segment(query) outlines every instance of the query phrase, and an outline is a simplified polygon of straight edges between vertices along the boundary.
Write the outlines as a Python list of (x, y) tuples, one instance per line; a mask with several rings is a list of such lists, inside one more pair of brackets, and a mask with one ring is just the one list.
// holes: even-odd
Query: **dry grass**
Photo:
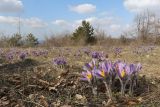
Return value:
[[(102, 91), (97, 97), (98, 98), (93, 98), (90, 88), (86, 83), (79, 81), (81, 71), (83, 66), (85, 62), (91, 61), (91, 57), (85, 54), (80, 54), (79, 56), (75, 56), (75, 55), (79, 49), (84, 47), (65, 47), (61, 48), (48, 48), (49, 53), (47, 57), (29, 57), (32, 59), (28, 59), (22, 62), (16, 62), (9, 64), (4, 63), (0, 65), (0, 106), (5, 107), (14, 107), (12, 106), (21, 107), (53, 107), (57, 106), (68, 105), (75, 107), (75, 106), (79, 107), (84, 106), (96, 107), (100, 107), (104, 106), (107, 99)], [(119, 98), (119, 96), (115, 94), (115, 100), (109, 105), (114, 107), (131, 106), (157, 107), (160, 106), (159, 99), (160, 101), (160, 65), (160, 47), (156, 47), (152, 52), (147, 53), (143, 53), (141, 56), (133, 53), (134, 47), (129, 46), (123, 47), (123, 52), (118, 56), (116, 58), (113, 52), (114, 47), (106, 47), (97, 46), (93, 47), (87, 47), (93, 50), (102, 51), (109, 55), (109, 59), (114, 60), (112, 61), (119, 59), (124, 60), (131, 63), (137, 62), (141, 62), (143, 67), (142, 71), (140, 74), (140, 85), (137, 89), (135, 93), (133, 98), (128, 97), (126, 98)], [(66, 57), (68, 63), (68, 67), (64, 70), (61, 70), (54, 67), (51, 62), (53, 57), (54, 58), (60, 55), (62, 55)], [(80, 94), (84, 98), (79, 100), (75, 98), (76, 94)], [(58, 50), (62, 50), (62, 53)], [(70, 50), (65, 49), (70, 48)]]

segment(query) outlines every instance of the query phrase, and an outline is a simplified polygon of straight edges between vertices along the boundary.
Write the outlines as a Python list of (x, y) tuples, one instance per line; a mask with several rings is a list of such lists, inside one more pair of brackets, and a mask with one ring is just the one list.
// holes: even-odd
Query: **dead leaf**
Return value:
[(29, 99), (34, 100), (35, 96), (34, 94), (30, 94), (28, 97)]
[(9, 104), (10, 102), (7, 98), (6, 96), (5, 96), (1, 98), (0, 101), (0, 106), (5, 106)]
[(40, 104), (44, 106), (45, 107), (49, 107), (49, 106), (44, 96), (42, 95), (38, 98), (40, 98)]
[(140, 102), (142, 102), (143, 101), (142, 97), (139, 97), (137, 100)]
[(37, 80), (38, 84), (39, 85), (40, 85), (46, 88), (51, 84), (47, 81), (40, 79)]
[(54, 87), (49, 87), (49, 91), (56, 91), (58, 90)]
[(129, 105), (136, 105), (137, 103), (133, 101), (129, 101), (128, 104)]

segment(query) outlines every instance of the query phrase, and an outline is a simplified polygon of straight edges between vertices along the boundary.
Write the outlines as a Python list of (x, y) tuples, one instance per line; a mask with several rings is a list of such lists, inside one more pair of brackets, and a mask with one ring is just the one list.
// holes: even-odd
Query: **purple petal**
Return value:
[(136, 72), (139, 72), (142, 68), (142, 66), (139, 62), (136, 67)]
[(80, 80), (85, 81), (90, 81), (86, 78), (80, 78)]
[(127, 75), (131, 75), (132, 73), (129, 65), (126, 65), (125, 67), (125, 71)]

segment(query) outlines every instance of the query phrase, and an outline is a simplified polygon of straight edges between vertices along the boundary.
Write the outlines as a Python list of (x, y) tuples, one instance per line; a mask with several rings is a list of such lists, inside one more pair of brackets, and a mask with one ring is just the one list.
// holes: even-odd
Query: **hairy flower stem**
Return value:
[(92, 87), (92, 92), (94, 96), (94, 99), (97, 95), (97, 88), (93, 86)]
[(121, 88), (121, 95), (122, 97), (125, 96), (125, 87), (124, 83), (120, 78)]
[(112, 101), (112, 93), (110, 85), (108, 85), (104, 80), (103, 82), (105, 85), (107, 93), (106, 93), (110, 100), (111, 99)]
[(138, 82), (137, 80), (138, 80), (136, 75), (133, 75), (133, 76), (130, 81), (129, 94), (131, 96), (133, 96), (134, 87), (136, 87)]
[(133, 80), (131, 80), (130, 83), (129, 91), (129, 95), (132, 96), (133, 94), (133, 87), (134, 89), (133, 84)]

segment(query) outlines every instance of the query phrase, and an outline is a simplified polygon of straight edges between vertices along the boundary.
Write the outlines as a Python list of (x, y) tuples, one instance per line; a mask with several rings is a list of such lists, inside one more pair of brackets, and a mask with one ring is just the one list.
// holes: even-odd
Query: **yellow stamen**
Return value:
[(100, 74), (101, 74), (102, 77), (105, 77), (105, 73), (103, 69)]
[(90, 73), (87, 74), (87, 79), (91, 79), (92, 78), (92, 74)]
[(124, 69), (121, 73), (121, 74), (122, 79), (125, 75), (125, 73)]

